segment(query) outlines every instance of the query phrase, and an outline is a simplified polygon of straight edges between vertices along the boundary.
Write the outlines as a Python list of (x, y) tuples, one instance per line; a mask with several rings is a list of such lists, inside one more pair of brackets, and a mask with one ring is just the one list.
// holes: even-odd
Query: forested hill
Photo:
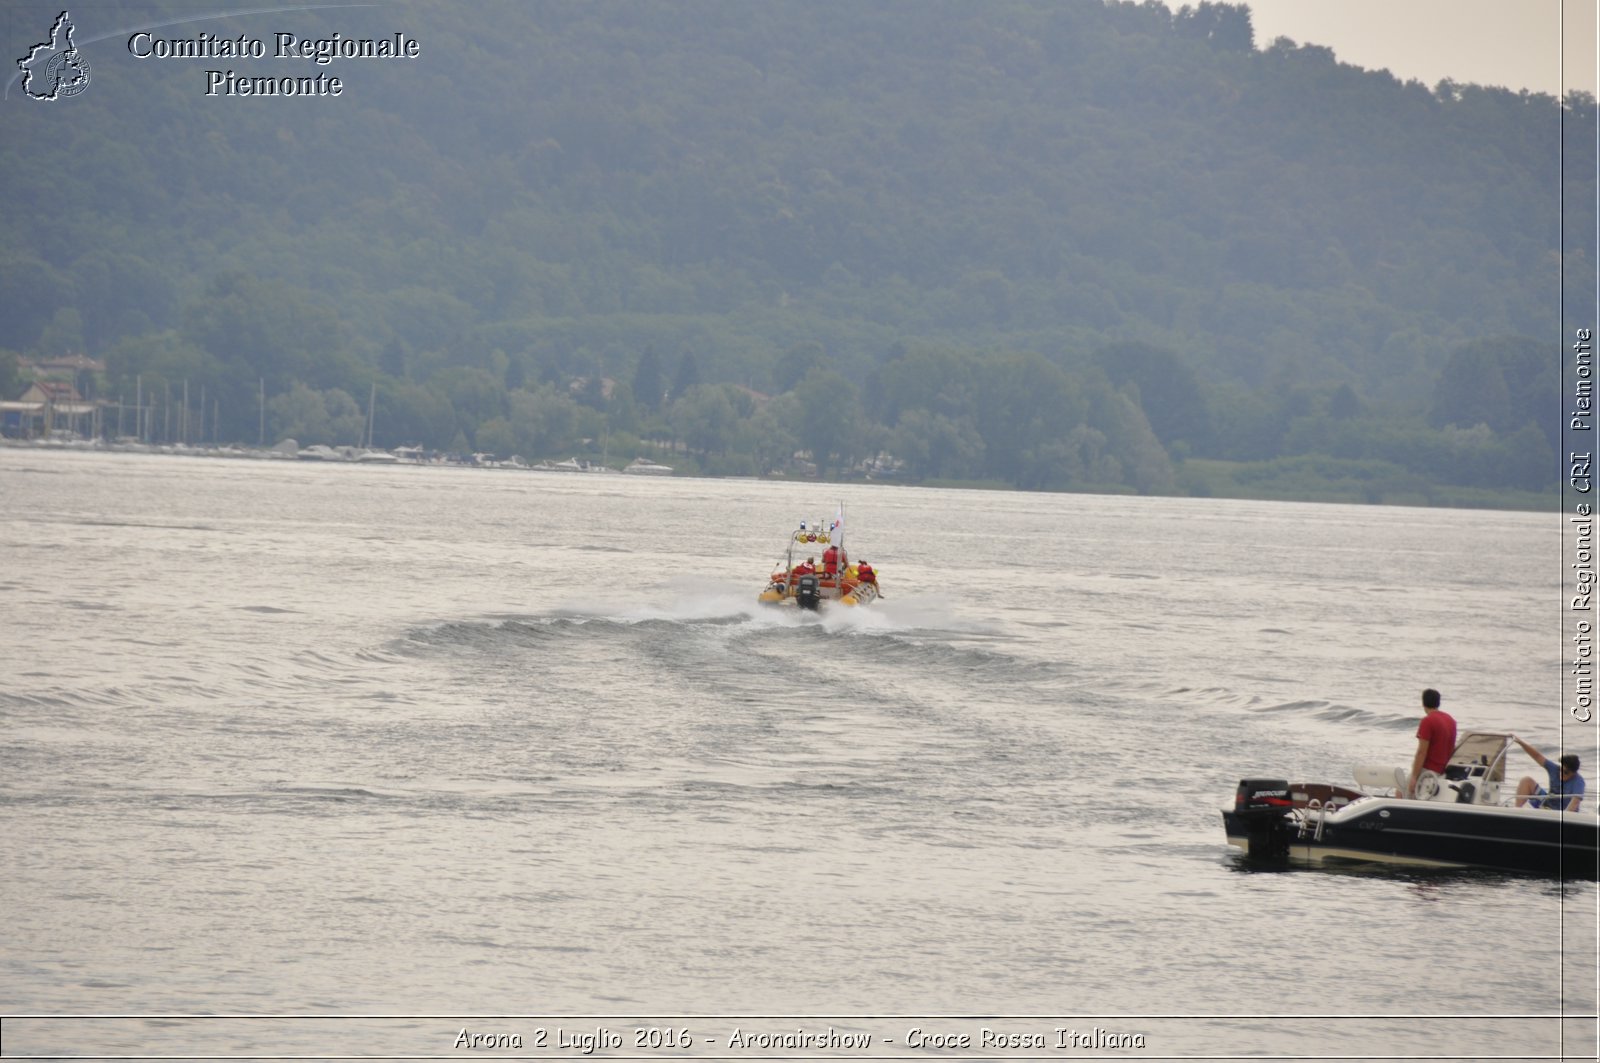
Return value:
[[(1256, 473), (1362, 481), (1366, 498), (1430, 492), (1438, 484), (1542, 490), (1557, 480), (1556, 359), (1564, 278), (1575, 314), (1592, 317), (1595, 103), (1467, 85), (1426, 86), (1344, 64), (1325, 47), (1255, 40), (1247, 7), (1063, 0), (520, 0), (516, 2), (406, 3), (195, 19), (193, 4), (96, 4), (72, 11), (94, 80), (79, 96), (42, 103), (8, 89), (0, 170), (0, 347), (26, 357), (77, 349), (108, 360), (107, 395), (207, 388), (217, 437), (256, 441), (261, 381), (271, 402), (271, 432), (334, 440), (377, 384), (377, 441), (558, 455), (591, 440), (676, 439), (706, 471), (763, 472), (806, 450), (825, 473), (888, 450), (911, 477), (988, 478), (1025, 486), (1211, 490), (1203, 458), (1257, 463)], [(421, 45), (416, 59), (308, 61), (273, 57), (274, 32), (309, 38), (407, 35)], [(159, 38), (260, 37), (266, 58), (136, 58), (127, 34), (143, 27)], [(210, 68), (250, 77), (341, 77), (342, 95), (290, 99), (207, 95)], [(60, 8), (27, 1), (10, 10), (16, 55), (48, 31)], [(21, 382), (0, 356), (0, 386)]]

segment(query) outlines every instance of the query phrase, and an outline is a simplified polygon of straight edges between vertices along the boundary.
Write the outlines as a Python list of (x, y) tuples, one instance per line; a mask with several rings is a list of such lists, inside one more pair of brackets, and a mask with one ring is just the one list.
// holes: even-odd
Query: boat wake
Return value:
[(529, 641), (574, 634), (585, 628), (604, 629), (662, 624), (680, 625), (686, 628), (735, 627), (751, 632), (798, 630), (907, 637), (922, 640), (1006, 640), (998, 625), (956, 616), (949, 602), (925, 595), (878, 601), (872, 608), (839, 608), (815, 612), (752, 602), (745, 587), (709, 584), (702, 578), (678, 577), (650, 590), (645, 598), (614, 593), (560, 606), (545, 613), (492, 613), (481, 618), (443, 620), (407, 631), (400, 642), (426, 645)]
[(1017, 637), (1001, 632), (994, 624), (953, 616), (949, 603), (930, 597), (907, 596), (865, 608), (836, 608), (815, 612), (753, 602), (744, 588), (681, 580), (658, 587), (649, 599), (571, 604), (547, 612), (446, 619), (412, 628), (374, 651), (377, 659), (432, 659), (480, 675), (506, 671), (526, 682), (588, 665), (612, 667), (622, 661), (657, 684), (685, 679), (697, 685), (725, 675), (737, 679), (730, 691), (748, 683), (750, 674), (802, 675), (825, 659), (855, 683), (897, 674), (922, 675), (949, 670), (965, 680), (987, 676), (1025, 685), (1061, 683), (1071, 663), (1057, 656), (1035, 661), (1014, 652)]

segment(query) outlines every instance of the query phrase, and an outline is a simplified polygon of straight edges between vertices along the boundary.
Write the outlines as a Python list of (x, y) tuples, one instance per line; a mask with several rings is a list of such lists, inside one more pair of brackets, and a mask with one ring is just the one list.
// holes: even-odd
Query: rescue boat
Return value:
[(876, 572), (867, 562), (851, 560), (844, 546), (844, 515), (842, 505), (832, 522), (801, 522), (799, 528), (790, 534), (785, 553), (776, 564), (766, 587), (758, 596), (758, 602), (776, 605), (791, 605), (816, 612), (826, 604), (852, 606), (869, 604), (883, 596)]

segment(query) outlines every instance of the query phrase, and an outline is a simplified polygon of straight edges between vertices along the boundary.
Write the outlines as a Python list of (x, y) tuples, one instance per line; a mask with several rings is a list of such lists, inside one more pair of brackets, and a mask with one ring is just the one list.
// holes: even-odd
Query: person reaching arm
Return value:
[(1539, 750), (1512, 734), (1513, 739), (1531, 759), (1546, 770), (1549, 782), (1548, 788), (1539, 786), (1534, 778), (1525, 776), (1519, 783), (1515, 805), (1519, 807), (1532, 800), (1533, 807), (1557, 810), (1575, 811), (1579, 809), (1586, 786), (1583, 777), (1579, 774), (1580, 760), (1575, 754), (1566, 754), (1553, 762)]

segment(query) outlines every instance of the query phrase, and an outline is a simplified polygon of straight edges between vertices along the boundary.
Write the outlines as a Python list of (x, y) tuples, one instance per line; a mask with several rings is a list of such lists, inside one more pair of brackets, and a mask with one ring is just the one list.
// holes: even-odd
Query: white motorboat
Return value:
[(1414, 798), (1403, 797), (1405, 776), (1403, 769), (1355, 769), (1355, 787), (1326, 783), (1292, 783), (1284, 779), (1258, 778), (1240, 780), (1232, 807), (1221, 810), (1228, 840), (1261, 862), (1306, 864), (1392, 864), (1438, 868), (1478, 868), (1535, 873), (1571, 879), (1596, 880), (1600, 817), (1592, 810), (1567, 811), (1516, 804), (1516, 785), (1506, 783), (1506, 760), (1512, 741), (1510, 734), (1472, 731), (1460, 739), (1442, 775), (1426, 771), (1419, 777)]
[(648, 475), (669, 476), (674, 474), (675, 470), (670, 466), (652, 462), (640, 456), (621, 470), (625, 473), (639, 475)]

